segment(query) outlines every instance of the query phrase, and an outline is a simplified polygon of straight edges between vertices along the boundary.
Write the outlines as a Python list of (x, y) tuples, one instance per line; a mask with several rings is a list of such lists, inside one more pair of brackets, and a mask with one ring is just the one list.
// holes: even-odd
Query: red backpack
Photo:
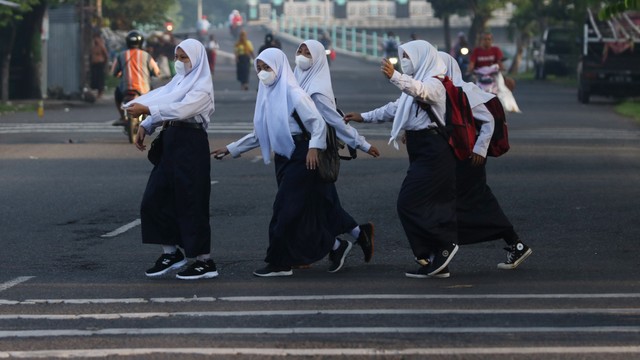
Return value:
[(430, 105), (419, 101), (416, 101), (420, 107), (428, 112), (431, 119), (438, 124), (439, 132), (445, 137), (452, 148), (457, 158), (463, 161), (471, 156), (475, 144), (477, 132), (474, 119), (471, 110), (468, 99), (461, 87), (456, 87), (450, 79), (446, 76), (443, 78), (435, 77), (440, 80), (446, 89), (446, 103), (445, 122), (446, 126), (442, 126), (435, 115)]
[(508, 137), (508, 130), (505, 112), (502, 105), (497, 96), (485, 103), (485, 105), (492, 115), (495, 121), (494, 131), (489, 144), (487, 155), (494, 157), (498, 157), (507, 152), (510, 148)]

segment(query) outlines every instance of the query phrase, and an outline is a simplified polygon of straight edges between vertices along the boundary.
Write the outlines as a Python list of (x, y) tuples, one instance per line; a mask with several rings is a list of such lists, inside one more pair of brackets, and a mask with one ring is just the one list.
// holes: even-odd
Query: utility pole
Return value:
[(197, 17), (196, 21), (198, 21), (202, 19), (202, 0), (198, 0), (197, 3)]
[[(96, 0), (96, 16), (100, 19), (102, 19), (102, 0)], [(102, 26), (102, 24), (99, 24), (99, 26)]]

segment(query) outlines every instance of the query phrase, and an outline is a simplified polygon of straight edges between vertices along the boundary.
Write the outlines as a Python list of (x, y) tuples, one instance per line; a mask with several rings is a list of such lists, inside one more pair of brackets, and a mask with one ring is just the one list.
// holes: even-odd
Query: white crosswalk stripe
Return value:
[[(510, 139), (540, 139), (557, 140), (561, 139), (578, 140), (640, 140), (640, 131), (634, 130), (587, 128), (545, 128), (510, 130), (509, 135)], [(45, 124), (29, 123), (8, 123), (0, 124), (0, 134), (50, 133), (120, 133), (124, 130), (120, 127), (112, 127), (111, 122), (85, 122), (83, 123), (49, 123)], [(253, 131), (253, 124), (245, 122), (239, 123), (214, 123), (208, 127), (208, 134), (245, 134)], [(356, 125), (358, 132), (365, 136), (390, 136), (390, 125), (366, 125)]]

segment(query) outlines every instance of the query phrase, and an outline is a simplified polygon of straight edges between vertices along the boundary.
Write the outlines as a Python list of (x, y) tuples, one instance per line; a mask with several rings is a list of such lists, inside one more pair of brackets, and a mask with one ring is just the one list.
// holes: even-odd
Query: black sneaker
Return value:
[(500, 269), (514, 269), (520, 265), (524, 260), (532, 254), (532, 250), (526, 245), (521, 242), (515, 244), (504, 248), (507, 252), (507, 261), (503, 263), (500, 263), (496, 266)]
[(156, 262), (154, 267), (153, 267), (145, 271), (146, 276), (151, 277), (155, 277), (163, 275), (172, 270), (177, 269), (187, 264), (187, 261), (184, 256), (181, 250), (177, 249), (175, 253), (171, 254), (164, 254), (159, 257)]
[(213, 278), (218, 276), (216, 265), (212, 259), (208, 259), (207, 261), (198, 260), (193, 263), (183, 271), (178, 273), (175, 278), (186, 280), (193, 280), (200, 279)]
[(364, 254), (364, 261), (369, 262), (373, 256), (374, 248), (374, 224), (369, 222), (365, 224), (359, 225), (360, 233), (356, 242), (360, 245)]
[(457, 244), (451, 244), (445, 248), (439, 249), (435, 254), (433, 261), (431, 262), (429, 271), (428, 275), (432, 276), (437, 274), (444, 270), (455, 255), (459, 248)]
[(411, 278), (446, 278), (450, 277), (450, 273), (447, 265), (439, 272), (432, 275), (429, 275), (430, 262), (427, 260), (420, 260), (416, 259), (416, 262), (421, 266), (415, 270), (410, 270), (405, 272), (405, 276)]
[(260, 277), (271, 277), (286, 276), (290, 276), (293, 274), (291, 266), (279, 266), (268, 264), (264, 268), (258, 269), (253, 272), (254, 275)]
[(332, 262), (328, 270), (329, 272), (334, 273), (338, 271), (342, 268), (345, 259), (348, 254), (352, 248), (351, 242), (341, 239), (337, 239), (340, 243), (339, 247), (335, 250), (331, 250), (329, 254), (329, 260)]

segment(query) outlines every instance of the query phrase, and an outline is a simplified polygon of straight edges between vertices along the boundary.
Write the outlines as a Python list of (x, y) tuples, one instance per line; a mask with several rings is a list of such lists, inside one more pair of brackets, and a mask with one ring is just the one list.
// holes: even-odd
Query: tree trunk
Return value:
[(2, 100), (5, 103), (9, 101), (9, 88), (11, 55), (14, 42), (15, 38), (15, 28), (13, 24), (9, 24), (4, 30), (0, 32), (3, 36), (4, 41), (4, 47), (0, 50), (3, 55), (0, 59), (0, 68), (1, 74), (0, 76), (2, 80), (1, 88)]
[(443, 20), (444, 39), (445, 47), (444, 45), (445, 52), (450, 53), (451, 48), (451, 44), (450, 23), (450, 15), (445, 15), (442, 20)]

